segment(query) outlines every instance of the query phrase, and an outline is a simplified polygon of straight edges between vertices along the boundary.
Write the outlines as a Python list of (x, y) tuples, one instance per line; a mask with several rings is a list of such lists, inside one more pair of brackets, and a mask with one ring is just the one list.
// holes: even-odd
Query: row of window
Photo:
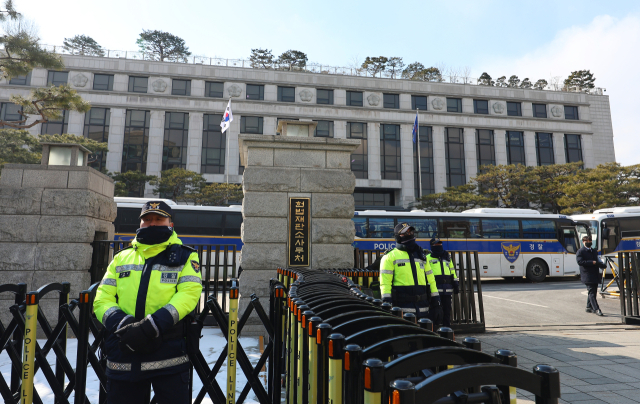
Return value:
[[(94, 74), (93, 90), (112, 91), (114, 75), (106, 74)], [(191, 96), (191, 80), (185, 79), (172, 79), (171, 95)], [(138, 93), (148, 93), (148, 77), (140, 76), (129, 76), (128, 91)], [(223, 98), (224, 83), (207, 81), (205, 85), (205, 97)], [(277, 100), (281, 102), (295, 102), (295, 87), (277, 86)], [(264, 85), (246, 84), (246, 99), (255, 100), (264, 100)], [(332, 89), (316, 89), (316, 104), (334, 105), (334, 95)], [(57, 85), (66, 84), (68, 80), (68, 72), (49, 71), (47, 85)], [(360, 107), (364, 106), (363, 99), (363, 91), (347, 91), (346, 98), (346, 105)], [(424, 111), (428, 110), (427, 96), (411, 95), (411, 109)], [(384, 93), (383, 100), (383, 108), (396, 109), (400, 108), (399, 94), (390, 94)], [(462, 98), (446, 98), (447, 112), (462, 113)], [(473, 99), (474, 114), (489, 114), (489, 100)], [(547, 118), (547, 104), (533, 103), (532, 108), (533, 117), (540, 118)], [(521, 102), (507, 102), (507, 116), (522, 116)], [(564, 106), (565, 119), (572, 120), (578, 120), (578, 106)], [(31, 72), (27, 75), (12, 78), (9, 84), (29, 85)]]
[[(555, 220), (525, 219), (505, 219), (455, 218), (411, 218), (410, 224), (415, 228), (416, 237), (421, 238), (441, 237), (446, 238), (474, 238), (497, 239), (558, 239), (558, 234)], [(406, 218), (380, 217), (371, 217), (355, 216), (353, 219), (356, 231), (356, 237), (367, 238), (393, 238), (393, 230), (396, 223)]]

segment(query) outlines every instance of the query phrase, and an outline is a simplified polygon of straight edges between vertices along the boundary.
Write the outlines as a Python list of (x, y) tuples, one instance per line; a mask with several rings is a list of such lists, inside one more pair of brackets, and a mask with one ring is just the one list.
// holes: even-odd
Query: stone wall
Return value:
[[(109, 177), (89, 167), (75, 167), (8, 164), (3, 168), (0, 180), (0, 283), (27, 283), (29, 292), (50, 282), (71, 282), (71, 298), (77, 297), (79, 292), (90, 286), (90, 270), (92, 253), (91, 243), (99, 234), (104, 239), (113, 239), (114, 233), (113, 221), (116, 216), (116, 205), (113, 198), (115, 184)], [(55, 305), (45, 304), (47, 314), (56, 317)], [(0, 301), (1, 307), (7, 307), (7, 301)], [(9, 295), (3, 295), (0, 299), (11, 299)], [(6, 319), (4, 310), (2, 320)]]

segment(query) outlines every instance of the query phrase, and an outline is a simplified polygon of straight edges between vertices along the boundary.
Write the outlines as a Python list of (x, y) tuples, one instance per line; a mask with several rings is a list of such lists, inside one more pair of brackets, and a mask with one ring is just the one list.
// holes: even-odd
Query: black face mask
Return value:
[(141, 228), (137, 229), (136, 234), (136, 240), (143, 244), (149, 245), (153, 245), (162, 243), (166, 241), (170, 238), (173, 233), (173, 228), (168, 226), (149, 226), (151, 227)]
[(403, 249), (407, 251), (411, 251), (415, 249), (417, 246), (417, 244), (414, 238), (408, 240), (400, 242), (399, 245), (401, 245)]
[(443, 255), (444, 253), (444, 249), (442, 245), (432, 245), (431, 248), (432, 255), (435, 257), (439, 257)]
[(587, 248), (591, 248), (592, 244), (592, 242), (586, 242), (585, 245)]

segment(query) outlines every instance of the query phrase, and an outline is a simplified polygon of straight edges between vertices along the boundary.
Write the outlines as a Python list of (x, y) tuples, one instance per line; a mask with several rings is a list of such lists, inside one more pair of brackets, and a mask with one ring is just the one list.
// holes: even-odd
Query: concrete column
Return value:
[(590, 107), (585, 105), (582, 105), (578, 107), (578, 116), (579, 120), (589, 120), (591, 119), (590, 114)]
[(400, 109), (403, 110), (407, 110), (411, 109), (411, 94), (402, 93), (399, 95)]
[(506, 130), (494, 130), (495, 141), (495, 145), (496, 165), (507, 165), (508, 163), (507, 155), (506, 150)]
[(525, 117), (533, 117), (532, 102), (522, 102), (521, 108), (522, 116)]
[(473, 100), (472, 98), (462, 98), (462, 112), (465, 113), (472, 114), (474, 113)]
[[(36, 137), (40, 135), (41, 131), (42, 124), (38, 124), (30, 128), (26, 129), (32, 136), (36, 136)], [(37, 115), (29, 115), (26, 124), (30, 124), (37, 120), (41, 116)]]
[[(228, 137), (227, 143), (229, 148), (227, 166), (229, 178), (229, 182), (238, 183), (242, 183), (242, 177), (239, 173), (239, 168), (240, 160), (238, 144), (238, 138), (240, 131), (240, 119), (232, 121), (230, 129), (225, 132)], [(226, 154), (226, 147), (225, 152)]]
[(345, 139), (347, 138), (347, 122), (345, 121), (334, 121), (334, 138)]
[(264, 85), (264, 100), (267, 101), (277, 101), (277, 86), (275, 85)]
[(381, 153), (380, 130), (380, 123), (368, 123), (367, 126), (368, 150), (368, 176), (369, 180), (381, 180), (381, 172), (380, 157)]
[(200, 173), (201, 167), (201, 161), (203, 129), (203, 113), (199, 112), (191, 112), (189, 115), (188, 148), (187, 163), (187, 170), (194, 171)]
[[(263, 134), (266, 135), (276, 135), (277, 125), (277, 118), (275, 117), (264, 117), (263, 120)], [(238, 125), (240, 122), (240, 118), (236, 118), (238, 121)]]
[(586, 135), (582, 134), (581, 137), (582, 151), (584, 166), (586, 168), (596, 168), (593, 149), (593, 139), (592, 135)]
[(346, 90), (342, 89), (335, 89), (334, 92), (334, 105), (346, 105)]
[(198, 97), (204, 97), (205, 87), (205, 81), (203, 80), (191, 80), (191, 96)]
[(400, 198), (403, 206), (406, 207), (411, 203), (415, 201), (414, 174), (417, 168), (414, 169), (413, 148), (412, 129), (414, 124), (400, 124), (401, 150), (401, 177), (402, 185)]
[(556, 164), (566, 164), (566, 159), (564, 141), (564, 133), (553, 133), (554, 157)]
[(444, 192), (445, 187), (447, 186), (446, 175), (445, 141), (445, 128), (442, 126), (433, 126), (432, 130), (433, 140), (434, 170), (435, 193)]
[(535, 132), (525, 131), (523, 134), (524, 138), (525, 152), (525, 161), (527, 166), (537, 166), (537, 156), (535, 144)]
[(80, 136), (83, 136), (84, 122), (84, 114), (76, 111), (69, 111), (69, 119), (67, 129), (67, 133)]
[(31, 79), (31, 86), (36, 87), (42, 87), (46, 86), (47, 82), (48, 70), (46, 69), (38, 68), (34, 68), (32, 72)]
[(106, 157), (106, 167), (109, 172), (120, 172), (121, 170), (124, 133), (126, 110), (122, 108), (110, 108), (110, 114), (109, 131), (108, 144), (109, 150)]
[(128, 90), (128, 75), (124, 74), (114, 74), (114, 81), (113, 90), (119, 92), (127, 92)]
[(163, 111), (152, 110), (150, 113), (150, 124), (149, 139), (147, 161), (147, 175), (160, 175), (162, 168), (163, 141), (164, 137), (164, 130), (165, 112)]
[(464, 138), (465, 162), (466, 181), (468, 183), (471, 179), (477, 175), (477, 168), (478, 164), (477, 161), (476, 142), (475, 129), (471, 128), (463, 128)]

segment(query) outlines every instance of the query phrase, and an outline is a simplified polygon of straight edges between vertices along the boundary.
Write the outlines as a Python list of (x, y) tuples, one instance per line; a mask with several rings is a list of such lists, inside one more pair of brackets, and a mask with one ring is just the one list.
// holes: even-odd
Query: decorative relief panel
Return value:
[(432, 105), (435, 110), (441, 110), (443, 109), (445, 105), (445, 101), (441, 98), (440, 98), (437, 97), (432, 100)]
[(158, 79), (152, 82), (152, 87), (155, 92), (163, 92), (165, 91), (167, 87), (167, 83), (163, 80), (162, 79)]
[(313, 95), (312, 91), (308, 90), (309, 89), (305, 89), (299, 92), (300, 100), (304, 102), (310, 102), (312, 99)]
[(564, 108), (561, 106), (556, 105), (551, 108), (551, 112), (554, 117), (560, 117), (562, 116), (564, 112)]
[(88, 81), (88, 77), (81, 73), (79, 73), (74, 76), (71, 80), (72, 84), (76, 87), (85, 87)]
[(242, 90), (240, 86), (236, 84), (234, 84), (228, 87), (228, 92), (231, 98), (232, 97), (240, 97)]
[(492, 107), (495, 113), (498, 114), (503, 114), (505, 110), (505, 104), (501, 102), (495, 102)]
[(368, 104), (371, 106), (378, 106), (380, 101), (380, 96), (379, 96), (376, 94), (370, 94), (367, 98)]

